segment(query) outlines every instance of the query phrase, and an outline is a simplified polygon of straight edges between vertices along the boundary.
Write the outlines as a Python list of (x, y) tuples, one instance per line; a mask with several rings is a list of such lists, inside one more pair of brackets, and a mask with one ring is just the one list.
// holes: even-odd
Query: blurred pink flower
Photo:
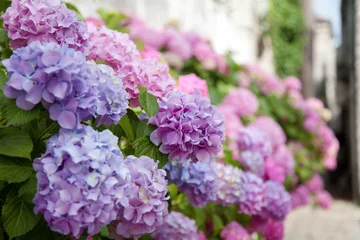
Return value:
[(178, 82), (178, 89), (183, 92), (187, 93), (192, 94), (194, 93), (195, 89), (199, 90), (202, 96), (207, 97), (209, 97), (208, 88), (207, 84), (205, 80), (200, 78), (196, 75), (192, 73), (193, 74), (189, 74), (185, 75), (179, 77)]
[(228, 106), (232, 108), (235, 114), (236, 114), (240, 117), (253, 115), (258, 109), (259, 105), (259, 103), (256, 96), (249, 90), (245, 88), (237, 88), (233, 90), (225, 97), (224, 101), (223, 99), (223, 104)]
[(332, 198), (328, 191), (323, 190), (325, 191), (320, 191), (320, 192), (316, 194), (316, 200), (315, 200), (317, 205), (325, 209), (327, 209), (331, 207), (332, 203)]
[(143, 59), (158, 59), (158, 61), (161, 57), (161, 53), (154, 48), (149, 46), (146, 46), (140, 53)]
[(316, 173), (315, 175), (305, 183), (306, 187), (312, 192), (310, 193), (317, 193), (322, 190), (323, 190), (324, 186), (324, 185), (323, 181), (320, 175)]

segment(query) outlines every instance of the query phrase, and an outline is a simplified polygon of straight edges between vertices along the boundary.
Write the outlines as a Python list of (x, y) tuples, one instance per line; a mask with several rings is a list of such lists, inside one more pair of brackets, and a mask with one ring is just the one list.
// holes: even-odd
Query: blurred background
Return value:
[[(360, 199), (360, 45), (360, 1), (354, 0), (181, 0), (103, 0), (99, 1), (81, 0), (66, 0), (78, 7), (84, 16), (96, 16), (98, 8), (121, 10), (135, 15), (143, 19), (151, 26), (159, 29), (166, 25), (174, 25), (183, 30), (195, 30), (210, 40), (218, 53), (231, 52), (238, 63), (253, 63), (259, 65), (269, 73), (275, 73), (281, 77), (296, 76), (300, 78), (304, 86), (303, 90), (306, 97), (314, 96), (324, 101), (325, 105), (332, 113), (330, 124), (335, 131), (341, 145), (337, 169), (325, 176), (327, 188), (338, 200), (331, 211), (325, 213), (310, 207), (294, 211), (288, 219), (287, 232), (287, 239), (360, 239), (360, 212), (358, 206)], [(337, 230), (342, 235), (337, 235)]]

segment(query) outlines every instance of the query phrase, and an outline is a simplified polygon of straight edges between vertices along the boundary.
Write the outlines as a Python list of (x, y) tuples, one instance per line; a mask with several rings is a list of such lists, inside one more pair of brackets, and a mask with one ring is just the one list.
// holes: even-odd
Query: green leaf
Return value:
[(6, 117), (8, 121), (7, 124), (9, 126), (14, 125), (12, 126), (17, 126), (22, 125), (35, 119), (39, 116), (40, 110), (40, 106), (35, 107), (35, 108), (29, 111), (21, 110), (23, 109), (18, 108), (15, 101), (9, 98), (6, 102)]
[(5, 186), (5, 182), (1, 181), (0, 182), (0, 192)]
[(30, 159), (31, 158), (30, 154), (33, 148), (33, 144), (31, 139), (29, 135), (21, 130), (20, 130), (16, 128), (1, 128), (0, 131), (0, 154), (13, 157), (22, 157)]
[(65, 3), (68, 9), (72, 10), (76, 12), (78, 17), (80, 18), (78, 19), (84, 20), (85, 20), (85, 19), (75, 5), (72, 4), (67, 2), (68, 3)]
[(3, 48), (1, 52), (1, 58), (2, 60), (10, 58), (10, 57), (12, 54), (12, 50), (9, 48)]
[(20, 187), (18, 195), (26, 201), (31, 203), (35, 195), (37, 188), (37, 181), (36, 176), (34, 173), (27, 181), (27, 182)]
[(195, 210), (195, 218), (196, 224), (199, 228), (200, 229), (205, 230), (206, 224), (206, 214), (203, 208), (194, 208)]
[(4, 87), (6, 82), (8, 81), (8, 77), (5, 71), (1, 69), (0, 70), (0, 89), (4, 89), (2, 88)]
[(158, 105), (157, 100), (155, 96), (147, 92), (147, 90), (145, 87), (139, 86), (140, 95), (139, 96), (139, 101), (142, 107), (149, 117), (155, 116), (158, 111), (159, 106)]
[(16, 191), (12, 190), (7, 196), (6, 201), (2, 208), (2, 216), (4, 228), (8, 235), (10, 239), (20, 236), (26, 233), (32, 229), (36, 225), (40, 218), (40, 215), (36, 215), (33, 211), (33, 205), (18, 197)]
[(60, 233), (52, 232), (50, 229), (45, 219), (41, 217), (37, 225), (29, 232), (23, 236), (20, 237), (20, 240), (55, 240), (64, 239), (64, 236), (59, 234)]
[(101, 237), (105, 237), (108, 238), (109, 237), (109, 233), (108, 226), (103, 226), (105, 227), (102, 227), (100, 231), (100, 235)]
[(134, 144), (135, 151), (134, 155), (138, 157), (146, 155), (156, 161), (158, 160), (159, 162), (159, 166), (157, 167), (162, 168), (168, 161), (168, 156), (160, 152), (158, 146), (152, 143), (149, 137), (144, 137), (142, 138), (137, 140)]
[(0, 120), (1, 120), (5, 119), (6, 109), (6, 99), (4, 95), (3, 96), (2, 92), (0, 92)]
[(127, 114), (121, 118), (120, 123), (119, 123), (122, 128), (124, 131), (128, 140), (133, 141), (135, 138), (136, 134), (136, 130), (138, 126), (139, 122), (139, 120), (136, 114), (131, 109), (127, 109)]
[(222, 220), (218, 215), (214, 214), (213, 217), (213, 235), (216, 236), (220, 233), (220, 231), (223, 227), (224, 225)]
[(140, 122), (137, 129), (136, 134), (136, 138), (142, 138), (140, 137), (150, 136), (151, 134), (156, 128), (154, 125), (148, 124), (148, 120), (145, 119), (145, 120), (140, 121)]
[(7, 35), (7, 32), (3, 29), (0, 28), (0, 43), (5, 43), (9, 41), (9, 39)]
[(17, 183), (26, 181), (31, 175), (34, 171), (30, 161), (26, 160), (28, 159), (13, 158), (2, 156), (0, 156), (0, 179), (1, 181), (5, 181), (11, 183)]

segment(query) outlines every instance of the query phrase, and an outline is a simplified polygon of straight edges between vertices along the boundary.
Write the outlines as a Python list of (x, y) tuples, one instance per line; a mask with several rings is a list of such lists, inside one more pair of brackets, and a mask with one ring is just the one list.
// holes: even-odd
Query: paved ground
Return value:
[(315, 209), (309, 206), (300, 208), (292, 212), (288, 217), (286, 221), (286, 228), (285, 232), (286, 240), (360, 240), (360, 207), (357, 206), (348, 202), (340, 201), (335, 201), (331, 209), (327, 210)]

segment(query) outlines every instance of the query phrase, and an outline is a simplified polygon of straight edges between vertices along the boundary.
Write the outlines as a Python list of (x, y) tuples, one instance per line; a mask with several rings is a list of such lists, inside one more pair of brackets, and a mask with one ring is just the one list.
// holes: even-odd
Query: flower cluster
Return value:
[(191, 163), (190, 161), (186, 161), (182, 163), (175, 161), (171, 161), (164, 167), (169, 173), (169, 182), (177, 185), (179, 190), (180, 191), (186, 193), (188, 197), (191, 204), (198, 207), (203, 207), (209, 202), (216, 199), (216, 195), (219, 188), (217, 181), (216, 168), (214, 162), (203, 162)]
[(227, 95), (223, 101), (222, 105), (225, 105), (231, 107), (235, 114), (239, 117), (250, 116), (254, 114), (258, 109), (259, 105), (259, 103), (255, 95), (249, 90), (245, 88), (238, 88), (233, 90)]
[(172, 91), (165, 95), (163, 99), (159, 101), (159, 109), (157, 114), (153, 117), (149, 119), (149, 123), (155, 125), (157, 128), (150, 136), (152, 142), (156, 145), (160, 145), (160, 151), (169, 155), (169, 160), (175, 160), (181, 162), (190, 158), (193, 162), (200, 161), (208, 161), (214, 158), (220, 151), (222, 144), (225, 139), (224, 134), (223, 116), (218, 111), (216, 107), (210, 104), (210, 100), (202, 96), (197, 92), (191, 95), (177, 91)]
[(250, 240), (250, 237), (248, 233), (245, 228), (244, 228), (238, 223), (234, 221), (232, 222), (231, 222), (226, 226), (223, 228), (220, 234), (221, 238), (225, 240), (237, 240), (235, 239), (242, 240)]
[(131, 180), (129, 187), (128, 201), (119, 202), (120, 206), (117, 221), (116, 233), (127, 238), (133, 237), (138, 238), (147, 233), (153, 232), (155, 228), (163, 223), (164, 217), (168, 214), (167, 191), (167, 182), (165, 179), (166, 174), (165, 170), (157, 168), (158, 164), (148, 157), (144, 156), (137, 158), (133, 156), (128, 156), (124, 162), (130, 172)]
[(265, 205), (264, 192), (264, 184), (263, 180), (256, 175), (250, 172), (247, 172), (243, 174), (243, 192), (241, 197), (239, 201), (239, 211), (240, 213), (244, 213), (250, 215), (256, 215), (260, 214), (263, 209)]
[(47, 42), (51, 42), (59, 44), (66, 44), (70, 47), (82, 51), (86, 51), (88, 44), (88, 33), (86, 25), (84, 22), (80, 21), (75, 12), (68, 9), (65, 4), (58, 0), (14, 0), (11, 5), (6, 11), (2, 17), (4, 21), (3, 25), (8, 34), (12, 48), (17, 48), (25, 46), (36, 41)]
[(167, 65), (161, 63), (156, 59), (153, 58), (141, 60), (140, 54), (136, 48), (136, 45), (130, 40), (128, 35), (108, 29), (104, 26), (97, 28), (93, 25), (89, 23), (90, 41), (90, 51), (87, 59), (102, 61), (110, 65), (115, 71), (117, 76), (122, 80), (130, 99), (130, 104), (133, 108), (139, 106), (138, 98), (139, 94), (138, 86), (143, 86), (147, 88), (148, 92), (159, 98), (164, 96), (164, 95), (175, 87), (175, 82), (169, 74)]
[(205, 80), (200, 78), (194, 74), (187, 74), (189, 75), (184, 75), (179, 77), (178, 82), (178, 89), (183, 92), (191, 94), (193, 94), (196, 88), (199, 92), (200, 90), (201, 95), (205, 97), (209, 97), (208, 88), (207, 84)]
[(191, 219), (176, 211), (172, 211), (165, 217), (164, 222), (160, 227), (156, 228), (151, 237), (155, 240), (177, 240), (181, 239), (194, 240), (198, 240), (197, 229), (195, 221)]
[(66, 235), (70, 233), (78, 238), (86, 228), (89, 235), (97, 234), (102, 227), (116, 219), (118, 210), (115, 203), (125, 202), (129, 201), (125, 193), (130, 186), (130, 173), (124, 162), (123, 156), (118, 147), (118, 139), (108, 129), (102, 132), (98, 132), (87, 126), (79, 130), (69, 130), (61, 129), (58, 134), (48, 140), (46, 153), (39, 158), (34, 160), (34, 169), (36, 170), (38, 183), (36, 196), (33, 201), (35, 205), (35, 212), (43, 214), (51, 229)]
[(68, 129), (80, 128), (80, 121), (87, 120), (92, 115), (97, 118), (98, 122), (107, 124), (114, 123), (118, 123), (120, 119), (124, 114), (128, 104), (127, 99), (127, 95), (124, 90), (120, 79), (116, 78), (111, 69), (103, 66), (90, 65), (85, 62), (85, 58), (82, 53), (69, 48), (65, 45), (58, 45), (55, 43), (46, 43), (34, 42), (28, 46), (15, 50), (10, 59), (4, 60), (3, 64), (9, 72), (9, 80), (3, 89), (4, 94), (9, 98), (16, 98), (16, 103), (19, 108), (26, 110), (30, 110), (36, 105), (41, 102), (43, 106), (49, 110), (51, 119), (58, 122), (61, 127)]

